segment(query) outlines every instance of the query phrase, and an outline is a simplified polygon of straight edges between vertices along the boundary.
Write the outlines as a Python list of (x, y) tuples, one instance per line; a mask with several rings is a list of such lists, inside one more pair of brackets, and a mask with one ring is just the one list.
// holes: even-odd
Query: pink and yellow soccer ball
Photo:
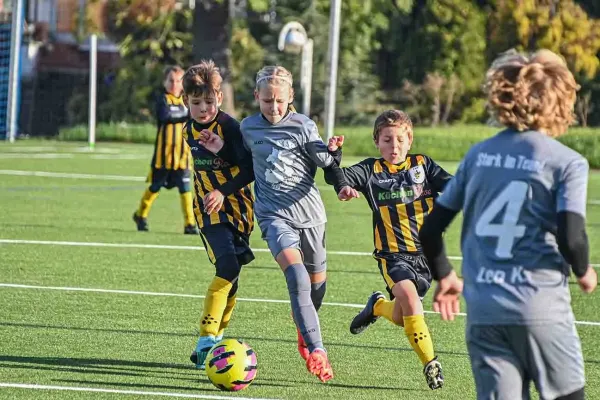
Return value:
[(238, 339), (224, 339), (213, 346), (207, 356), (205, 363), (205, 371), (210, 381), (218, 388), (224, 391), (239, 391), (244, 389), (250, 385), (256, 377), (257, 371), (257, 357), (255, 352), (249, 345)]

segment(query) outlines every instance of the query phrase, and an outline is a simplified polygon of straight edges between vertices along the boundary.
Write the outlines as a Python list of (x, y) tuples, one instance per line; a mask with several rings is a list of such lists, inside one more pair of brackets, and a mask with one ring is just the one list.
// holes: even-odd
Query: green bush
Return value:
[[(483, 125), (454, 125), (443, 127), (416, 127), (411, 152), (425, 154), (438, 161), (454, 161), (461, 160), (472, 145), (495, 134), (500, 128)], [(137, 143), (154, 143), (156, 135), (156, 127), (151, 124), (137, 124), (116, 123), (112, 124), (98, 124), (96, 131), (96, 141), (130, 142)], [(593, 168), (600, 168), (600, 129), (584, 128), (571, 128), (569, 133), (559, 138), (561, 142), (585, 156)], [(335, 135), (345, 135), (344, 155), (366, 157), (379, 155), (372, 139), (372, 127), (366, 126), (347, 127), (335, 128)], [(88, 137), (87, 126), (81, 125), (70, 128), (61, 128), (58, 139), (69, 141), (87, 141)]]
[[(472, 145), (493, 135), (499, 129), (482, 125), (466, 125), (462, 126), (433, 127), (415, 127), (414, 138), (411, 152), (425, 154), (436, 160), (444, 161), (453, 161), (462, 159), (466, 152)], [(344, 155), (367, 156), (375, 156), (379, 155), (372, 138), (372, 127), (343, 127), (335, 129), (335, 135), (345, 135)]]
[[(411, 152), (425, 154), (438, 161), (454, 161), (461, 160), (472, 145), (497, 133), (501, 128), (484, 125), (455, 125), (444, 127), (416, 127)], [(571, 128), (567, 134), (558, 138), (561, 142), (585, 156), (593, 168), (600, 168), (600, 129), (586, 128)], [(377, 156), (378, 152), (374, 145), (372, 138), (372, 127), (344, 127), (336, 128), (335, 135), (345, 135), (344, 154), (356, 156)]]

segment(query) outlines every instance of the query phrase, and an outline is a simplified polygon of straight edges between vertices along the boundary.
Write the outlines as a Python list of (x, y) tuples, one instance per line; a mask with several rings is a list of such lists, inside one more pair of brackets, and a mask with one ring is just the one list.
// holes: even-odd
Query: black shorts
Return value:
[(177, 187), (180, 193), (186, 193), (191, 191), (191, 170), (187, 169), (181, 169), (173, 170), (152, 168), (146, 182), (151, 182), (150, 191), (157, 193), (162, 187), (170, 189)]
[(386, 283), (386, 287), (391, 299), (395, 298), (392, 292), (393, 285), (404, 280), (411, 280), (416, 286), (418, 295), (423, 298), (431, 286), (432, 278), (425, 256), (400, 253), (374, 253), (374, 258), (377, 259), (380, 272)]
[(242, 234), (231, 226), (225, 223), (218, 223), (220, 224), (206, 225), (201, 228), (201, 237), (204, 243), (210, 262), (215, 264), (217, 259), (222, 256), (228, 254), (236, 256), (240, 265), (245, 265), (251, 262), (255, 257), (249, 245), (249, 236)]

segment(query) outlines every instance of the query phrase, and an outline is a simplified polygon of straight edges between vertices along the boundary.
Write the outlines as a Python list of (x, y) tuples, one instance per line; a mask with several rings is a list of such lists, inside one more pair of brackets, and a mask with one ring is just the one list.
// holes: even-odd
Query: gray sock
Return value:
[(291, 306), (294, 319), (311, 353), (316, 348), (323, 348), (318, 316), (311, 298), (311, 290), (310, 277), (304, 265), (302, 264), (291, 264), (284, 272), (290, 297)]
[(311, 298), (314, 306), (317, 312), (318, 312), (321, 307), (326, 291), (326, 280), (324, 281), (315, 283), (311, 283)]

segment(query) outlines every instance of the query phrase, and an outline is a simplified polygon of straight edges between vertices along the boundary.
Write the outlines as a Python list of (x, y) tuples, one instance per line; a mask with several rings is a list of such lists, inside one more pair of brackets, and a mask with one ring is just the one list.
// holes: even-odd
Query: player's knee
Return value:
[(403, 280), (395, 284), (392, 290), (397, 302), (398, 302), (403, 306), (411, 306), (421, 302), (420, 298), (416, 290), (415, 286), (413, 282), (408, 280)]
[(230, 282), (234, 282), (239, 276), (241, 269), (241, 267), (238, 262), (237, 255), (229, 254), (218, 257), (215, 263), (216, 272), (216, 276), (226, 280)]
[(326, 281), (327, 277), (326, 270), (324, 270), (319, 272), (308, 274), (310, 275), (310, 279), (312, 284), (319, 284)]

